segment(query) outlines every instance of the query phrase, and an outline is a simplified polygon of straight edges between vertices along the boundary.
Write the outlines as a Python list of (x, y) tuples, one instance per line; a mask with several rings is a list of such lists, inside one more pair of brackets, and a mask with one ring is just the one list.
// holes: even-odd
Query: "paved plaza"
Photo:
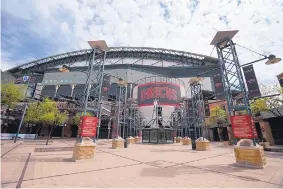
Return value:
[(16, 188), (30, 188), (34, 187), (38, 188), (87, 187), (103, 187), (130, 188), (153, 187), (165, 188), (182, 187), (198, 187), (203, 188), (210, 187), (220, 187), (224, 188), (237, 187), (258, 187), (267, 188), (272, 187), (283, 188), (283, 153), (273, 152), (265, 152), (267, 159), (268, 166), (264, 169), (252, 169), (242, 168), (235, 165), (235, 160), (232, 146), (225, 146), (221, 143), (211, 143), (211, 151), (193, 151), (190, 146), (184, 146), (180, 144), (155, 145), (141, 144), (131, 144), (127, 149), (111, 149), (111, 140), (98, 140), (95, 160), (73, 162), (71, 158), (74, 144), (74, 140), (56, 140), (52, 140), (48, 146), (44, 145), (46, 141), (41, 140), (31, 141), (19, 141), (15, 144), (11, 141), (2, 141), (1, 146), (1, 161), (2, 165), (1, 176), (1, 187)]

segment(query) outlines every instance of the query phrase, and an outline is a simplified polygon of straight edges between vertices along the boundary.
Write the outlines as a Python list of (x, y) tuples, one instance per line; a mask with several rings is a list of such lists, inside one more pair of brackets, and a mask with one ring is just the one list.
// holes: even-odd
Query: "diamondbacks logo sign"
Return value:
[(153, 105), (154, 99), (158, 99), (160, 105), (167, 105), (176, 106), (180, 105), (178, 104), (181, 98), (181, 93), (180, 86), (176, 84), (172, 83), (162, 82), (152, 82), (154, 83), (149, 83), (138, 85), (138, 102), (139, 106), (149, 106)]
[(32, 83), (36, 83), (36, 78), (29, 76), (25, 76), (17, 78), (14, 82), (14, 84), (19, 84)]

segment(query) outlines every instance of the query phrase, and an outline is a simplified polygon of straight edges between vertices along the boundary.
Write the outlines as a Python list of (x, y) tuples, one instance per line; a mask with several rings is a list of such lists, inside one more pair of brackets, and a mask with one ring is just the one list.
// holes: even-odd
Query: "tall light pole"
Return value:
[[(192, 118), (193, 118), (192, 126), (193, 128), (193, 133), (191, 133), (192, 147), (193, 150), (197, 149), (196, 148), (195, 140), (197, 139), (197, 134), (200, 138), (201, 137), (201, 133), (200, 128), (201, 130), (201, 125), (203, 124), (205, 116), (204, 111), (204, 103), (202, 91), (202, 86), (200, 82), (204, 79), (202, 78), (193, 78), (188, 82), (190, 83), (191, 91), (192, 106), (193, 114)], [(196, 132), (196, 128), (198, 128), (198, 135)]]
[[(112, 129), (115, 133), (114, 129), (116, 129), (116, 138), (119, 138), (121, 134), (121, 124), (123, 124), (123, 139), (124, 137), (125, 132), (126, 116), (126, 110), (127, 92), (127, 81), (126, 81), (121, 78), (117, 80), (117, 85), (116, 100), (116, 104), (115, 102), (116, 107), (115, 112), (115, 117), (114, 124), (116, 128)], [(121, 113), (124, 112), (124, 115)]]
[[(241, 66), (239, 62), (235, 46), (235, 43), (231, 40), (236, 34), (239, 31), (237, 30), (233, 31), (219, 31), (212, 40), (211, 45), (214, 45), (216, 48), (218, 56), (220, 68), (222, 76), (222, 80), (226, 97), (229, 112), (230, 116), (234, 116), (236, 111), (246, 111), (248, 115), (252, 115), (249, 102), (248, 93), (246, 89), (243, 77), (241, 70)], [(265, 64), (271, 64), (279, 62), (282, 59), (278, 58), (277, 59), (274, 55), (270, 55), (272, 56), (262, 58), (262, 59), (251, 62), (245, 65), (253, 64), (254, 63), (265, 59), (269, 59)], [(242, 98), (238, 99), (237, 103), (234, 102), (233, 95), (232, 91), (236, 91), (241, 94)], [(256, 143), (253, 137), (254, 146)]]
[[(104, 74), (104, 64), (106, 56), (106, 54), (109, 50), (109, 49), (105, 41), (101, 40), (102, 41), (88, 41), (89, 45), (91, 46), (92, 50), (89, 56), (88, 64), (88, 68), (85, 87), (84, 91), (83, 100), (83, 111), (85, 116), (87, 111), (89, 111), (94, 112), (94, 113), (98, 118), (97, 134), (97, 138), (99, 138), (99, 132), (101, 121), (101, 112), (102, 100), (101, 95), (103, 78)], [(80, 142), (82, 141), (82, 137), (79, 137), (78, 140)], [(90, 98), (90, 93), (91, 95), (92, 98)]]

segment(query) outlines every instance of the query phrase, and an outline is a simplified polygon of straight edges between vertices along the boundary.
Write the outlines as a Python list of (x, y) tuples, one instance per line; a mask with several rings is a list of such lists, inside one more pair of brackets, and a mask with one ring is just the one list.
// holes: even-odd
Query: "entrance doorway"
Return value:
[(283, 128), (282, 124), (283, 126), (283, 117), (275, 117), (277, 118), (272, 118), (268, 119), (274, 140), (274, 143), (278, 145), (283, 145)]

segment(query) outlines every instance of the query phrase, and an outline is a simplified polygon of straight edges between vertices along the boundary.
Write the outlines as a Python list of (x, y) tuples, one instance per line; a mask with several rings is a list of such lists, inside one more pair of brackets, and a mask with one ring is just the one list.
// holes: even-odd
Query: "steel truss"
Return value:
[[(192, 107), (193, 115), (192, 113), (193, 121), (191, 124), (193, 132), (190, 133), (191, 136), (190, 137), (194, 140), (198, 137), (202, 136), (201, 128), (203, 124), (205, 119), (204, 106), (204, 101), (202, 91), (202, 85), (198, 82), (192, 82), (190, 85), (191, 89)], [(196, 133), (196, 129), (198, 128), (198, 133)]]
[[(235, 45), (231, 38), (226, 38), (228, 39), (223, 40), (216, 44), (217, 53), (219, 58), (223, 84), (226, 96), (227, 103), (230, 116), (236, 115), (236, 112), (242, 111), (246, 111), (247, 115), (252, 115), (249, 102), (248, 93), (246, 89), (238, 58), (236, 50)], [(239, 94), (234, 100), (233, 96), (233, 91)], [(256, 144), (255, 139), (253, 139), (254, 146)], [(234, 141), (237, 142), (237, 139)]]
[[(178, 51), (166, 49), (134, 47), (114, 47), (110, 48), (107, 54), (107, 59), (122, 59), (127, 58), (140, 59), (132, 64), (143, 64), (143, 60), (146, 59), (156, 60), (161, 62), (164, 61), (177, 63), (181, 65), (203, 66), (206, 65), (216, 65), (218, 61), (216, 58), (211, 57), (203, 55), (186, 52), (182, 51)], [(88, 60), (91, 55), (92, 57), (92, 49), (82, 49), (84, 50), (74, 51), (52, 56), (37, 60), (24, 64), (8, 70), (8, 72), (14, 73), (19, 72), (22, 74), (27, 74), (33, 72), (40, 71), (44, 71), (50, 68), (66, 64), (67, 65), (71, 65), (74, 63), (83, 61)]]
[[(226, 97), (228, 108), (230, 115), (234, 115), (235, 110), (236, 111), (241, 111), (246, 110), (251, 115), (251, 111), (249, 107), (248, 95), (247, 91), (245, 87), (244, 80), (241, 72), (241, 68), (239, 62), (235, 47), (235, 45), (231, 39), (227, 39), (223, 41), (222, 41), (216, 45), (217, 52), (220, 63), (221, 70), (223, 83), (226, 96)], [(236, 104), (233, 98), (233, 92), (237, 92), (242, 97), (238, 99)]]
[(98, 117), (99, 120), (97, 128), (97, 137), (99, 137), (99, 132), (101, 121), (101, 113), (102, 99), (101, 94), (102, 86), (104, 71), (104, 64), (106, 55), (106, 51), (102, 50), (98, 48), (94, 48), (87, 62), (88, 64), (88, 69), (86, 82), (83, 97), (80, 99), (83, 99), (83, 103), (80, 104), (83, 105), (85, 115), (87, 111), (93, 112), (94, 116)]
[[(125, 133), (128, 120), (127, 115), (128, 117), (127, 108), (127, 85), (123, 86), (124, 85), (117, 85), (117, 91), (115, 105), (115, 114), (113, 123), (112, 132), (113, 137), (117, 137), (115, 138), (121, 137), (121, 133), (122, 135), (122, 137), (125, 138)], [(123, 134), (122, 131), (122, 126), (123, 128)]]
[(184, 109), (181, 105), (180, 107), (176, 107), (172, 113), (171, 116), (172, 126), (176, 134), (176, 136), (182, 136), (182, 138), (184, 134), (183, 131), (184, 127), (185, 129), (186, 123), (185, 125), (186, 118), (184, 114)]
[(128, 135), (127, 134), (128, 138), (130, 136), (136, 136), (136, 132), (140, 125), (140, 117), (139, 110), (137, 106), (137, 101), (138, 100), (130, 98), (132, 99), (129, 99), (129, 107), (128, 112), (129, 110), (128, 122), (129, 120)]

